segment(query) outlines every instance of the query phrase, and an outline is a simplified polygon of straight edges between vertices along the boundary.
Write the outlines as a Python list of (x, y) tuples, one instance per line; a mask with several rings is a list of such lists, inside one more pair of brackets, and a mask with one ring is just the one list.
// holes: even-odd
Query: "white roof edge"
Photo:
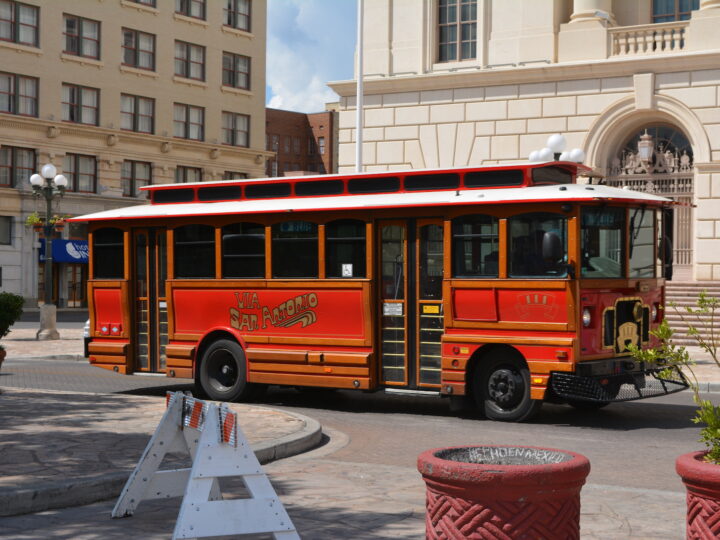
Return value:
[(152, 205), (145, 204), (109, 210), (72, 218), (71, 221), (87, 221), (121, 219), (160, 218), (171, 218), (192, 215), (207, 215), (258, 214), (283, 212), (336, 211), (394, 207), (398, 208), (443, 206), (523, 203), (604, 200), (644, 201), (658, 203), (670, 203), (670, 199), (651, 194), (598, 185), (563, 184), (559, 185), (488, 189), (475, 189), (383, 194), (248, 200), (217, 202), (156, 204)]

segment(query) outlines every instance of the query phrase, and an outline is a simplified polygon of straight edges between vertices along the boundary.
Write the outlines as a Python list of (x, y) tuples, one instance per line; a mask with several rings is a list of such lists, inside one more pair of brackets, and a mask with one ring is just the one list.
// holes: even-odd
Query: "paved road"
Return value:
[[(417, 538), (423, 533), (423, 484), (414, 466), (418, 454), (428, 448), (465, 444), (524, 444), (559, 448), (580, 452), (589, 458), (593, 469), (583, 490), (582, 539), (646, 538), (669, 539), (682, 537), (684, 521), (684, 489), (673, 469), (676, 456), (699, 448), (698, 429), (690, 420), (694, 410), (689, 393), (631, 403), (615, 404), (597, 412), (581, 412), (569, 407), (546, 405), (536, 422), (521, 425), (490, 422), (470, 414), (460, 417), (450, 412), (446, 401), (427, 398), (403, 397), (345, 391), (300, 392), (294, 389), (271, 389), (259, 403), (317, 418), (331, 436), (331, 445), (319, 452), (284, 460), (268, 467), (292, 516), (302, 519), (301, 509), (311, 509), (315, 521), (297, 524), (308, 538)], [(75, 389), (83, 391), (161, 393), (168, 379), (120, 376), (89, 366), (84, 361), (10, 361), (0, 371), (0, 386)], [(151, 507), (136, 525), (147, 528), (147, 538), (161, 538), (176, 514), (166, 507)], [(76, 510), (71, 524), (80, 519), (104, 528), (105, 507), (101, 504)], [(61, 516), (34, 516), (38, 531), (49, 532)], [(120, 537), (107, 530), (105, 538)], [(311, 531), (324, 521), (314, 536)]]

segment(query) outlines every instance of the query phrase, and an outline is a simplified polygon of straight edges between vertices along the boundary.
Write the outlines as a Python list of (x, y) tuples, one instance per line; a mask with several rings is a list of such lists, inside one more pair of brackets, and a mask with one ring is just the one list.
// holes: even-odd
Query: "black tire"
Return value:
[(198, 374), (198, 380), (200, 388), (210, 399), (220, 401), (228, 401), (249, 400), (257, 394), (256, 386), (247, 382), (246, 371), (246, 361), (244, 351), (237, 342), (227, 339), (220, 339), (211, 343), (203, 353)]
[(496, 353), (486, 361), (482, 360), (478, 372), (474, 379), (474, 394), (478, 406), (487, 418), (493, 420), (511, 422), (521, 422), (531, 419), (540, 409), (543, 401), (530, 399), (530, 376), (528, 368), (523, 359), (516, 354), (506, 352)]

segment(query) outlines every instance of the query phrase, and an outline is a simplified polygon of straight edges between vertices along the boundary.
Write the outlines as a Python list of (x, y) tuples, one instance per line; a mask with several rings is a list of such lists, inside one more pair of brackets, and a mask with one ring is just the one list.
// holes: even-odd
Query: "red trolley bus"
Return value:
[(89, 223), (90, 262), (89, 299), (91, 327), (90, 363), (122, 373), (150, 372), (194, 379), (200, 390), (214, 400), (248, 400), (267, 384), (419, 393), (463, 399), (471, 397), (487, 418), (519, 422), (533, 415), (545, 399), (587, 407), (669, 393), (686, 388), (681, 376), (666, 377), (630, 359), (628, 344), (648, 345), (664, 300), (664, 242), (670, 201), (655, 195), (575, 182), (585, 168), (572, 162), (501, 166), (148, 186), (151, 203), (74, 218)]

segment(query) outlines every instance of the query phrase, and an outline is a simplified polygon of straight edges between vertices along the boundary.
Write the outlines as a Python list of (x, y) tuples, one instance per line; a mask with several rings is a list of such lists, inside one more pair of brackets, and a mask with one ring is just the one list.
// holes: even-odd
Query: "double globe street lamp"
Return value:
[(34, 197), (44, 197), (46, 204), (46, 208), (43, 228), (45, 240), (44, 285), (44, 303), (40, 308), (40, 328), (35, 336), (39, 340), (50, 340), (59, 339), (59, 334), (57, 330), (57, 308), (53, 303), (52, 292), (53, 288), (52, 269), (52, 243), (53, 227), (50, 222), (52, 213), (52, 201), (57, 196), (62, 197), (68, 184), (66, 177), (61, 174), (57, 174), (57, 168), (51, 164), (45, 164), (41, 169), (40, 174), (33, 174), (30, 179)]

